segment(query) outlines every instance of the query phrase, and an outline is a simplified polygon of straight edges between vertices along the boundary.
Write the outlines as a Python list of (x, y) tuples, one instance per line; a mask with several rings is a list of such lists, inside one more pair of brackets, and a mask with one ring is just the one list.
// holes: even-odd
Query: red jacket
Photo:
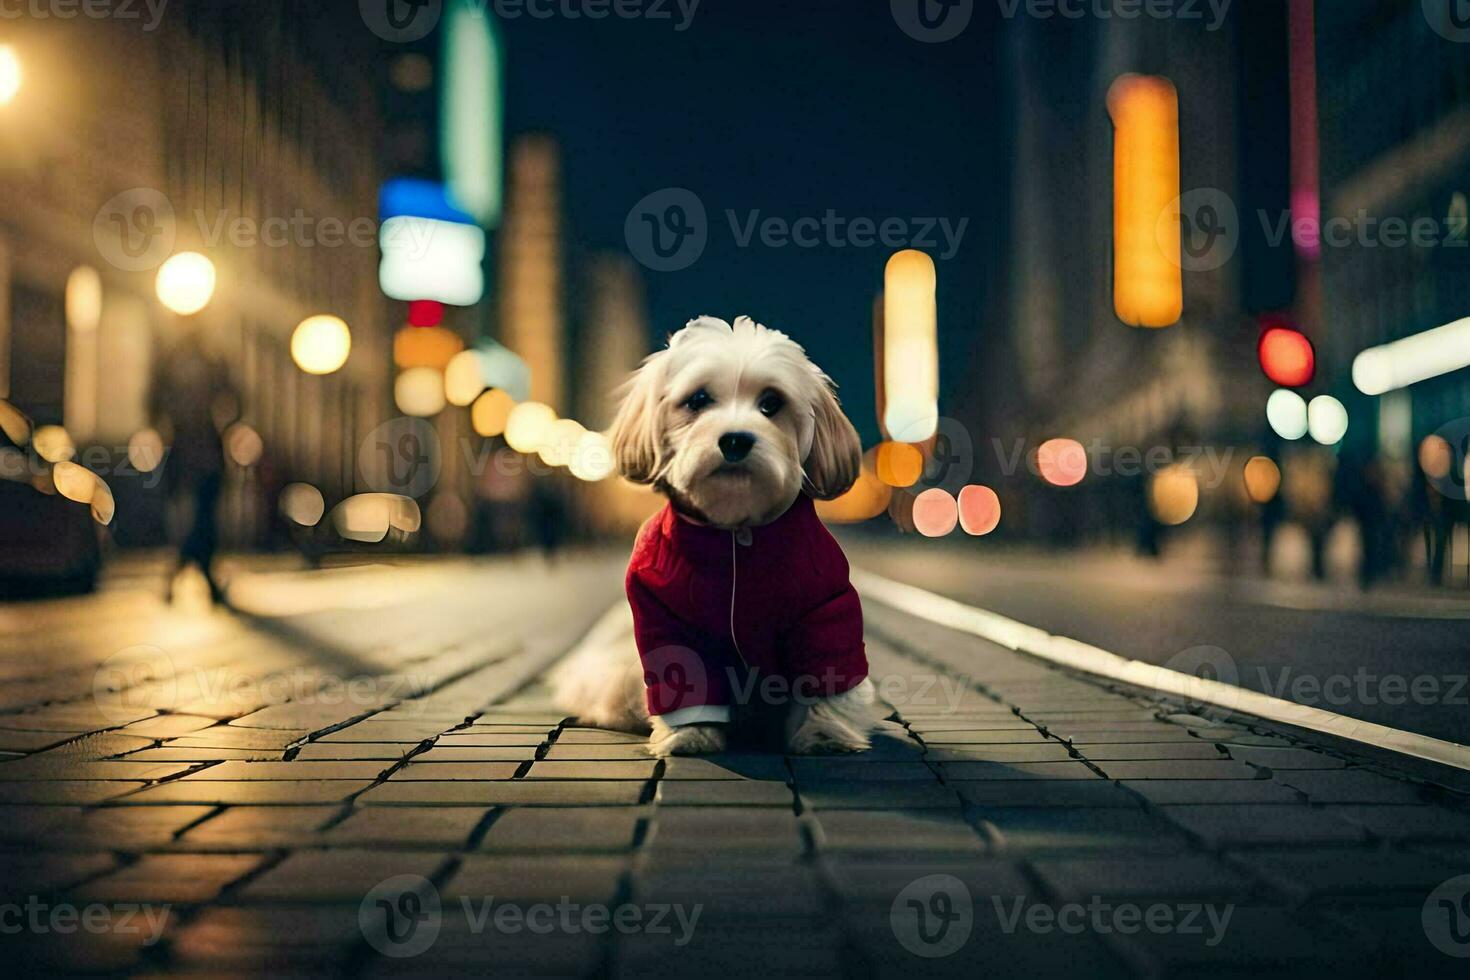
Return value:
[(756, 700), (830, 696), (852, 689), (868, 675), (860, 600), (849, 580), (849, 565), (839, 545), (817, 516), (812, 500), (803, 494), (784, 515), (768, 525), (738, 532), (700, 525), (678, 515), (670, 504), (648, 521), (639, 532), (625, 580), (646, 677), (648, 710), (672, 724), (729, 720), (729, 706)]

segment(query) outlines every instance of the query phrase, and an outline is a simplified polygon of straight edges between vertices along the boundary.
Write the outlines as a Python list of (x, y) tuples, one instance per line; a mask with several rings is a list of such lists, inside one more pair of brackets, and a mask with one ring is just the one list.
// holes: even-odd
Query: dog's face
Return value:
[(626, 386), (612, 435), (619, 472), (634, 482), (652, 483), (690, 515), (720, 527), (747, 527), (770, 523), (790, 507), (804, 487), (817, 499), (832, 499), (849, 489), (859, 474), (861, 447), (855, 430), (838, 405), (830, 379), (808, 360), (802, 348), (783, 334), (740, 316), (733, 325), (712, 317), (700, 317), (672, 336), (667, 349), (651, 355)]

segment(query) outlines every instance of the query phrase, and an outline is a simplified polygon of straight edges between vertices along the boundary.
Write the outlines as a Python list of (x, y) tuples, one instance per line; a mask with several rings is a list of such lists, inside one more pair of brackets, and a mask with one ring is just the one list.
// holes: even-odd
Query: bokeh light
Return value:
[(511, 411), (506, 423), (505, 436), (507, 444), (519, 453), (536, 453), (545, 439), (549, 436), (551, 428), (556, 420), (556, 413), (549, 407), (541, 402), (521, 402)]
[(942, 537), (952, 532), (958, 524), (958, 506), (956, 500), (948, 491), (938, 487), (925, 490), (914, 499), (912, 516), (915, 528), (919, 533), (927, 537)]
[(884, 442), (877, 447), (875, 458), (875, 471), (878, 479), (888, 486), (896, 488), (907, 488), (916, 483), (922, 475), (924, 462), (923, 454), (916, 446), (900, 442)]
[(293, 483), (286, 486), (282, 491), (279, 498), (279, 508), (282, 515), (293, 523), (305, 527), (314, 527), (320, 522), (325, 512), (325, 502), (320, 490), (310, 484), (302, 483)]
[(345, 539), (362, 543), (379, 543), (386, 539), (391, 530), (405, 535), (417, 533), (422, 524), (422, 514), (416, 502), (411, 498), (402, 495), (387, 493), (362, 493), (344, 500), (332, 510), (331, 525), (338, 535)]
[(65, 312), (67, 324), (74, 330), (85, 333), (93, 332), (98, 328), (101, 319), (103, 298), (102, 281), (97, 270), (89, 266), (80, 266), (73, 270), (67, 279), (65, 297)]
[(140, 473), (151, 473), (162, 463), (165, 449), (161, 435), (152, 428), (138, 431), (129, 440), (127, 454), (130, 465)]
[(1425, 438), (1420, 444), (1418, 451), (1419, 464), (1426, 476), (1433, 480), (1441, 480), (1448, 476), (1453, 465), (1454, 452), (1449, 442), (1440, 435), (1434, 434)]
[(1176, 526), (1184, 524), (1195, 514), (1199, 503), (1199, 489), (1197, 477), (1188, 467), (1181, 464), (1172, 464), (1154, 475), (1150, 486), (1149, 501), (1150, 511), (1158, 522), (1167, 526)]
[(1290, 388), (1300, 387), (1310, 383), (1315, 373), (1315, 353), (1311, 343), (1301, 332), (1283, 327), (1272, 327), (1263, 332), (1258, 345), (1259, 361), (1263, 371), (1270, 380), (1283, 387)]
[(989, 487), (978, 485), (971, 485), (963, 488), (958, 497), (958, 515), (960, 525), (966, 533), (977, 536), (988, 535), (998, 527), (1002, 513), (1000, 500), (995, 491)]
[(52, 478), (56, 491), (65, 498), (83, 504), (92, 504), (98, 480), (92, 472), (73, 462), (63, 461), (53, 467)]
[(581, 424), (571, 419), (559, 419), (552, 423), (537, 449), (540, 459), (550, 466), (564, 467), (569, 465), (580, 441), (586, 431)]
[(469, 528), (469, 514), (467, 506), (458, 495), (447, 491), (436, 494), (428, 506), (425, 522), (432, 537), (441, 543), (450, 544), (461, 541)]
[(1179, 321), (1183, 308), (1181, 226), (1178, 215), (1180, 182), (1179, 100), (1174, 84), (1164, 77), (1127, 74), (1118, 77), (1110, 87), (1105, 101), (1114, 126), (1114, 308), (1119, 319), (1132, 326), (1167, 327)]
[(208, 305), (214, 294), (217, 282), (215, 266), (207, 257), (197, 252), (183, 252), (170, 257), (159, 269), (156, 279), (156, 290), (158, 297), (165, 307), (180, 315), (190, 315), (198, 313)]
[(474, 403), (471, 409), (471, 420), (472, 426), (477, 434), (484, 437), (493, 437), (503, 435), (511, 413), (515, 406), (515, 402), (508, 393), (500, 389), (492, 389), (483, 393)]
[(239, 467), (248, 468), (256, 464), (262, 456), (264, 447), (262, 438), (255, 429), (245, 423), (235, 423), (225, 430), (223, 440), (227, 455)]
[(427, 418), (435, 415), (445, 408), (445, 392), (442, 372), (431, 368), (421, 367), (406, 370), (400, 373), (395, 381), (394, 390), (395, 404), (404, 415)]
[(22, 83), (23, 74), (20, 62), (13, 48), (9, 45), (0, 45), (0, 106), (5, 106), (12, 102), (18, 93)]
[(458, 335), (445, 327), (403, 327), (395, 334), (393, 354), (395, 365), (400, 368), (428, 367), (440, 370), (445, 369), (453, 358), (464, 349), (464, 343)]
[(857, 523), (871, 519), (883, 513), (888, 508), (893, 492), (891, 487), (884, 483), (865, 465), (855, 483), (847, 492), (831, 501), (816, 501), (817, 513), (824, 522), (836, 524)]
[(476, 400), (486, 387), (481, 357), (477, 351), (465, 350), (453, 356), (444, 370), (445, 396), (449, 403), (456, 406), (468, 406)]
[(316, 315), (303, 320), (294, 331), (291, 342), (291, 355), (298, 367), (307, 374), (324, 375), (336, 372), (347, 362), (351, 349), (351, 334), (348, 325), (339, 317), (328, 315)]
[(1349, 426), (1349, 418), (1347, 410), (1340, 400), (1328, 395), (1320, 395), (1312, 399), (1307, 409), (1308, 431), (1315, 441), (1326, 446), (1337, 445), (1345, 436)]
[(586, 482), (598, 482), (611, 476), (614, 470), (611, 440), (604, 433), (593, 431), (583, 432), (570, 462), (570, 470), (573, 476)]
[(1085, 478), (1088, 467), (1088, 461), (1086, 451), (1082, 444), (1074, 439), (1059, 438), (1046, 441), (1037, 449), (1037, 469), (1042, 478), (1047, 482), (1059, 487), (1074, 487)]
[(1247, 495), (1252, 502), (1259, 504), (1268, 503), (1276, 497), (1281, 483), (1281, 473), (1276, 463), (1268, 457), (1256, 456), (1247, 461), (1244, 470), (1244, 482)]
[(938, 371), (936, 273), (933, 260), (921, 251), (909, 249), (894, 253), (885, 267), (883, 384), (884, 388), (884, 427), (894, 440), (910, 443), (922, 442), (934, 436), (938, 422)]
[(63, 427), (55, 425), (47, 425), (36, 428), (32, 440), (33, 448), (43, 460), (53, 464), (73, 459), (76, 454), (76, 447), (70, 436)]
[(1302, 438), (1308, 432), (1308, 413), (1306, 401), (1295, 392), (1287, 389), (1277, 389), (1268, 398), (1266, 408), (1267, 421), (1274, 432), (1283, 439), (1290, 441)]

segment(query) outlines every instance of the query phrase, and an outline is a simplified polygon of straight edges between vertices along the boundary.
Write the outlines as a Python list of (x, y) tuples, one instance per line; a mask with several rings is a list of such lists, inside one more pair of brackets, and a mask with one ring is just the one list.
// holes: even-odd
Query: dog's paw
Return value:
[(790, 738), (788, 746), (790, 754), (803, 755), (846, 754), (866, 751), (871, 747), (870, 738), (838, 719), (826, 716), (813, 711)]
[(717, 753), (725, 750), (727, 742), (726, 733), (722, 725), (690, 725), (674, 727), (656, 723), (647, 745), (648, 754), (658, 758), (665, 758), (675, 755), (697, 755)]

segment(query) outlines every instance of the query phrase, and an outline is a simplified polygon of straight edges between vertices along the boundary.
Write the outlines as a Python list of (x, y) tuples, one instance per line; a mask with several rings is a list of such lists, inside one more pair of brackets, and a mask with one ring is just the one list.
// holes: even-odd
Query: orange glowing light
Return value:
[(1263, 332), (1258, 347), (1259, 360), (1263, 371), (1270, 380), (1286, 388), (1300, 387), (1310, 383), (1315, 373), (1315, 354), (1311, 343), (1304, 335), (1297, 331), (1281, 327), (1273, 327)]
[[(1179, 111), (1177, 90), (1167, 78), (1126, 74), (1115, 80), (1107, 94), (1107, 106), (1115, 127), (1114, 160), (1114, 300), (1116, 315), (1130, 326), (1167, 327), (1180, 320), (1183, 305), (1181, 231), (1178, 215), (1180, 184)], [(1160, 220), (1172, 210), (1174, 220)]]
[(1268, 457), (1258, 456), (1251, 458), (1244, 466), (1244, 481), (1247, 494), (1252, 502), (1259, 504), (1268, 503), (1276, 497), (1281, 483), (1281, 473), (1275, 462)]
[(817, 513), (824, 522), (840, 524), (862, 522), (880, 515), (888, 508), (893, 489), (882, 482), (864, 465), (856, 484), (845, 493), (831, 501), (816, 501)]
[(908, 488), (918, 481), (922, 474), (924, 462), (923, 455), (915, 446), (906, 443), (886, 442), (877, 447), (875, 462), (876, 477), (891, 488)]
[(971, 485), (963, 488), (958, 496), (958, 512), (959, 522), (963, 530), (970, 535), (981, 536), (989, 534), (997, 528), (1001, 519), (1001, 504), (998, 496), (994, 490), (988, 487), (979, 485)]
[(402, 369), (422, 367), (444, 370), (454, 356), (464, 349), (464, 344), (458, 335), (443, 327), (402, 327), (394, 336), (393, 355), (395, 365)]
[(505, 432), (507, 423), (516, 403), (508, 393), (501, 389), (492, 389), (483, 393), (474, 403), (471, 409), (471, 423), (476, 433), (481, 436), (488, 437), (500, 436)]
[(958, 507), (955, 498), (942, 488), (931, 488), (924, 491), (915, 498), (912, 517), (916, 530), (927, 537), (942, 537), (952, 532), (958, 523)]
[(1426, 476), (1433, 480), (1441, 480), (1449, 475), (1453, 462), (1454, 452), (1448, 441), (1440, 435), (1435, 434), (1427, 437), (1421, 442), (1418, 453), (1419, 463)]
[(921, 251), (907, 249), (893, 254), (885, 268), (884, 313), (884, 427), (891, 438), (901, 442), (915, 443), (927, 440), (935, 434), (938, 418), (937, 275), (933, 260)]
[(1088, 466), (1086, 451), (1079, 441), (1064, 438), (1050, 440), (1042, 444), (1037, 450), (1037, 469), (1043, 479), (1056, 486), (1067, 487), (1076, 485), (1084, 479)]

